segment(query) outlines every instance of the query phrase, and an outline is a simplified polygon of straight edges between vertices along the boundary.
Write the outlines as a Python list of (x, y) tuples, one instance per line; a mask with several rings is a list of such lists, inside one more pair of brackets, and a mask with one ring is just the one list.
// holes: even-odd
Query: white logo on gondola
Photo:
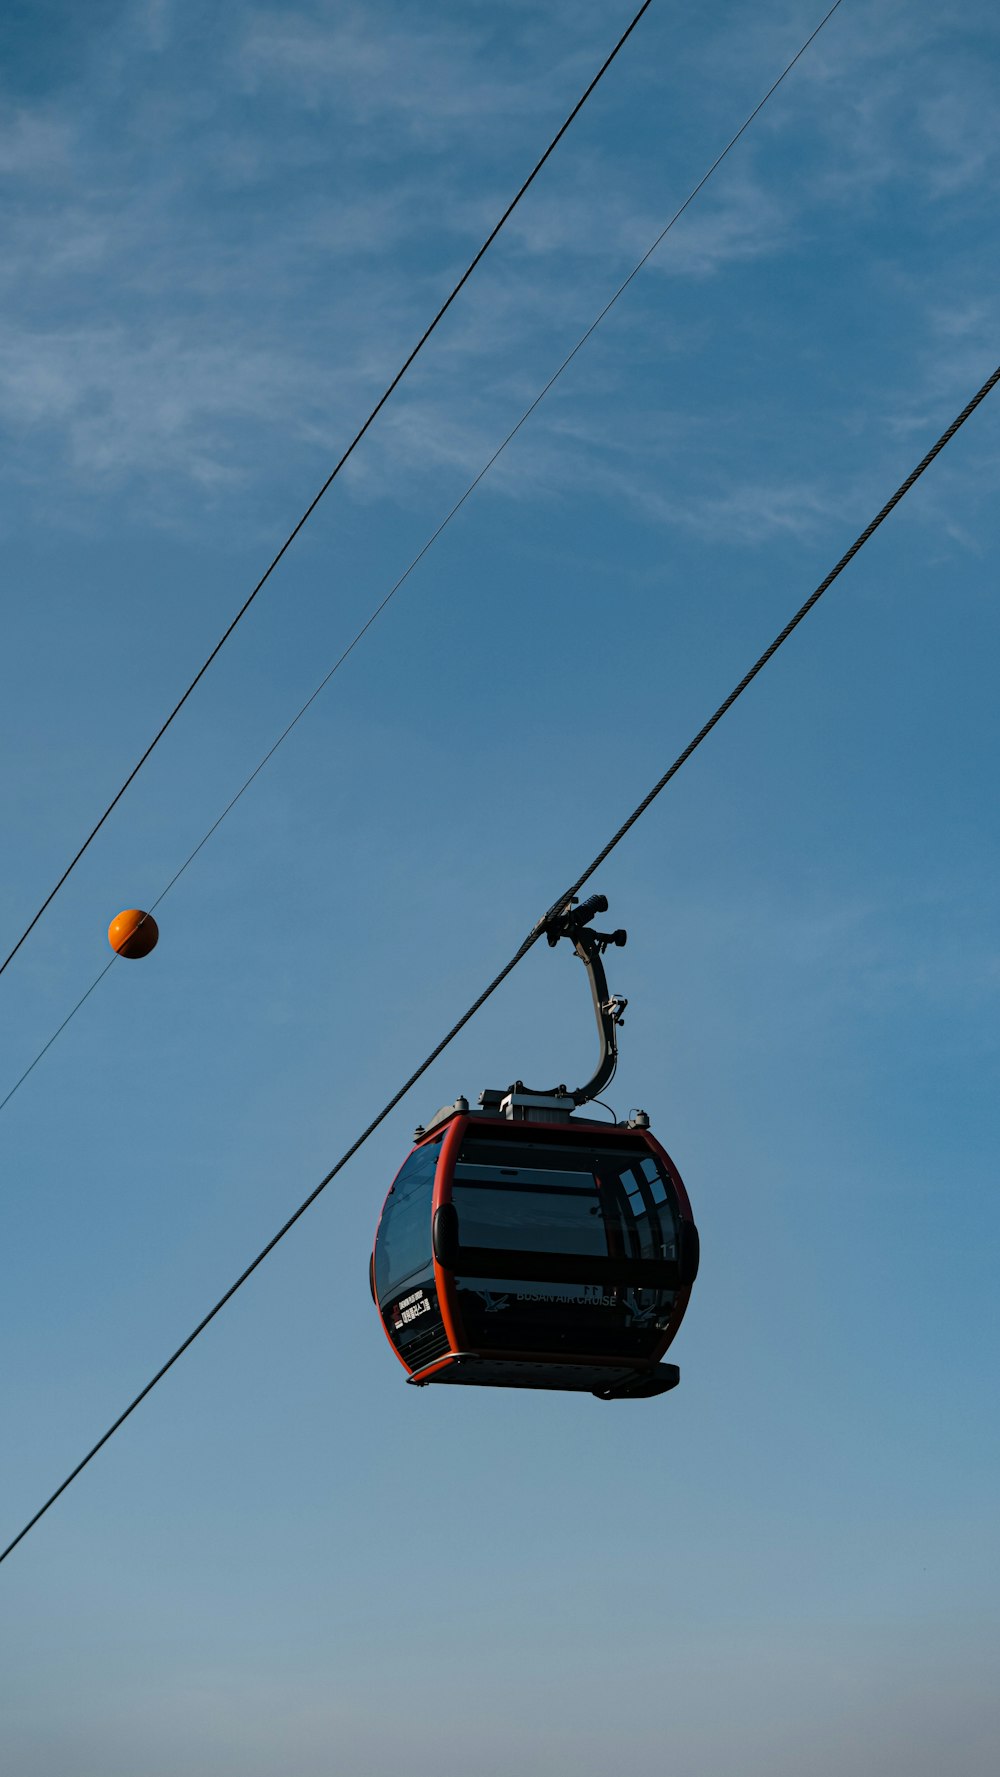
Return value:
[(625, 1304), (626, 1310), (634, 1325), (641, 1325), (652, 1319), (656, 1311), (655, 1302), (643, 1307), (640, 1303), (635, 1290), (629, 1289), (626, 1293)]
[(401, 1300), (395, 1307), (393, 1320), (394, 1328), (398, 1329), (431, 1310), (431, 1303), (424, 1295), (423, 1290), (417, 1290)]
[(474, 1293), (480, 1296), (485, 1305), (486, 1313), (492, 1313), (501, 1311), (509, 1306), (509, 1295), (497, 1295), (490, 1291), (477, 1289)]
[(545, 1291), (516, 1291), (518, 1301), (539, 1303), (574, 1304), (582, 1303), (588, 1306), (613, 1307), (617, 1305), (614, 1297), (604, 1294), (600, 1285), (584, 1285), (577, 1289), (568, 1286), (565, 1292)]

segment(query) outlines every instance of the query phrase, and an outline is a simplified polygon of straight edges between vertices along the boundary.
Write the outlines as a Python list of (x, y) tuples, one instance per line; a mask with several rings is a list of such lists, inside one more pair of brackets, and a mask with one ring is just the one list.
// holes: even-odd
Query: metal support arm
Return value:
[[(563, 1086), (553, 1089), (551, 1094), (571, 1098), (576, 1105), (581, 1105), (595, 1098), (611, 1082), (617, 1066), (617, 1028), (623, 1021), (627, 1000), (610, 994), (602, 958), (609, 945), (624, 946), (628, 935), (622, 928), (610, 933), (597, 932), (589, 923), (596, 915), (608, 911), (607, 897), (594, 895), (580, 905), (570, 902), (547, 920), (543, 928), (549, 945), (554, 948), (561, 938), (568, 938), (587, 970), (602, 1049), (596, 1071), (586, 1084), (570, 1092)], [(522, 1083), (516, 1082), (517, 1090), (524, 1090)]]

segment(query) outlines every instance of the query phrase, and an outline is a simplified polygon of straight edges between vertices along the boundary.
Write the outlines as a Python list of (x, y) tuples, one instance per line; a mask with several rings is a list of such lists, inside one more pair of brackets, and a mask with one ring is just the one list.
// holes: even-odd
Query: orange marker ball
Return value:
[(140, 959), (148, 955), (156, 946), (159, 934), (157, 924), (153, 916), (138, 909), (129, 909), (121, 912), (113, 919), (108, 929), (108, 939), (113, 950), (119, 955), (129, 959)]

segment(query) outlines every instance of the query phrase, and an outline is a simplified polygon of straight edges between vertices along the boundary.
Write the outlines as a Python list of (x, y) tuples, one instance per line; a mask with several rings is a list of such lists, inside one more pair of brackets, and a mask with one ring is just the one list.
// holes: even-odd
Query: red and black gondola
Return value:
[(597, 895), (581, 907), (567, 906), (545, 926), (551, 945), (568, 936), (588, 969), (602, 1041), (599, 1069), (584, 1088), (534, 1092), (521, 1085), (482, 1093), (476, 1110), (462, 1097), (416, 1132), (415, 1146), (394, 1181), (382, 1211), (371, 1261), (371, 1287), (387, 1336), (410, 1381), (587, 1391), (603, 1399), (652, 1397), (677, 1385), (680, 1370), (661, 1361), (682, 1320), (698, 1268), (699, 1239), (683, 1181), (640, 1111), (621, 1124), (581, 1117), (575, 1112), (604, 1089), (616, 1066), (618, 1025), (626, 1002), (609, 995), (601, 958), (608, 944), (624, 944), (626, 933), (598, 934), (588, 922), (608, 904)]

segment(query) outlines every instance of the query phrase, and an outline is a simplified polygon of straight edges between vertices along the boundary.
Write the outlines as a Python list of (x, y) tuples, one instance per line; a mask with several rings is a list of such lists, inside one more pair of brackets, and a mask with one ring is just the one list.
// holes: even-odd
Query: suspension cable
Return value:
[(653, 0), (645, 0), (483, 243), (319, 489), (236, 614), (146, 748), (0, 966), (1, 976), (48, 908), (224, 646), (377, 417), (457, 297), (650, 6)]
[[(143, 917), (148, 917), (160, 905), (371, 628), (526, 423), (717, 170), (841, 4), (842, 0), (837, 0), (774, 81), (642, 255), (488, 459), (356, 633), (327, 672), (175, 872)], [(114, 958), (101, 972), (0, 1101), (0, 1114), (113, 965)]]
[(0, 1554), (1, 1564), (26, 1536), (234, 1296), (435, 1061), (537, 943), (547, 923), (580, 890), (761, 671), (1000, 380), (1000, 364), (832, 568), (726, 698), (573, 883), (529, 932), (516, 952), (384, 1106), (233, 1283)]

